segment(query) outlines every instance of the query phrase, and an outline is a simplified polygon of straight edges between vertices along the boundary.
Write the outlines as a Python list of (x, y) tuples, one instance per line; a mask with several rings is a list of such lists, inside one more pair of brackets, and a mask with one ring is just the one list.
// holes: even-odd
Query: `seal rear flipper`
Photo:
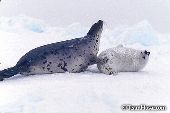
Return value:
[(18, 70), (16, 66), (6, 69), (5, 69), (1, 71), (0, 72), (0, 81), (3, 81), (4, 78), (8, 78), (14, 76), (14, 75), (18, 74)]

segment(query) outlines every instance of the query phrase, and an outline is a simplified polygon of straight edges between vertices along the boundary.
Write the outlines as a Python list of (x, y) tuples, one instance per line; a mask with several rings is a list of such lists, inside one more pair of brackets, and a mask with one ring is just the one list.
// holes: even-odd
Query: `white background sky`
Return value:
[(101, 19), (105, 21), (109, 27), (113, 28), (121, 24), (135, 24), (143, 20), (148, 20), (152, 25), (155, 29), (161, 32), (170, 33), (170, 0), (1, 0), (0, 7), (0, 16), (13, 16), (21, 14), (23, 14), (34, 17), (42, 19), (48, 23), (52, 25), (63, 26), (68, 25), (74, 22), (78, 22), (84, 25), (91, 25), (91, 24), (99, 19)]

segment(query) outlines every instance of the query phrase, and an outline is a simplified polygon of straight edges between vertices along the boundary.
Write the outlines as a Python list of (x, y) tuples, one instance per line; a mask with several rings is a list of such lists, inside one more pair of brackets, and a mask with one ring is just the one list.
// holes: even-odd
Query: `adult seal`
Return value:
[(134, 72), (139, 71), (145, 67), (147, 63), (149, 58), (150, 52), (149, 52), (145, 50), (138, 50), (130, 48), (124, 47), (121, 45), (118, 46), (114, 48), (111, 48), (104, 51), (99, 54), (98, 59), (99, 60), (97, 66), (100, 71), (101, 72), (110, 75), (115, 75), (119, 72)]
[(97, 54), (99, 50), (99, 47), (100, 39), (103, 27), (103, 21), (99, 20), (97, 23), (93, 24), (86, 36), (79, 38), (77, 38), (70, 40), (63, 41), (46, 45), (36, 48), (32, 50), (27, 53), (22, 57), (20, 59), (15, 66), (7, 69), (2, 70), (0, 73), (0, 78), (1, 82), (4, 78), (8, 78), (13, 76), (17, 74), (28, 75), (40, 74), (61, 73), (67, 72), (74, 73), (78, 73), (86, 70), (88, 66), (96, 63), (97, 61)]

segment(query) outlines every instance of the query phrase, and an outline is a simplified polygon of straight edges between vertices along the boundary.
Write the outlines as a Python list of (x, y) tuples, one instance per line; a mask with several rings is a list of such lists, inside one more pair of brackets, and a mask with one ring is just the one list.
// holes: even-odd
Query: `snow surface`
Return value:
[[(151, 52), (150, 59), (147, 66), (141, 72), (125, 72), (120, 73), (116, 76), (110, 76), (100, 73), (99, 72), (95, 65), (89, 67), (87, 71), (75, 74), (71, 73), (60, 73), (43, 75), (25, 76), (17, 75), (2, 82), (0, 82), (0, 113), (125, 113), (120, 108), (122, 104), (131, 104), (138, 105), (142, 104), (151, 105), (165, 105), (170, 108), (170, 78), (169, 73), (170, 61), (168, 60), (170, 56), (170, 34), (160, 34), (154, 30), (150, 24), (145, 20), (133, 26), (125, 26), (127, 25), (118, 26), (114, 29), (109, 29), (105, 25), (101, 40), (100, 51), (116, 46), (119, 44), (123, 44), (128, 47), (139, 49), (146, 49)], [(35, 19), (22, 15), (14, 17), (0, 17), (0, 70), (10, 67), (15, 65), (19, 58), (32, 49), (39, 46), (50, 43), (83, 36), (86, 34), (90, 27), (91, 26), (83, 26), (79, 23), (74, 23), (65, 28), (51, 27), (41, 20)], [(162, 113), (170, 113), (169, 109), (168, 109)], [(147, 111), (142, 111), (139, 113), (144, 113)], [(131, 113), (129, 110), (126, 113)]]

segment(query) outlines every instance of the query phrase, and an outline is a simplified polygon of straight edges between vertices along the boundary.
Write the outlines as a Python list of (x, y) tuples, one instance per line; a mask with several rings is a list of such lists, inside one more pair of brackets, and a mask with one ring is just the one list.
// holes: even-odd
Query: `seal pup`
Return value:
[(20, 59), (15, 66), (7, 69), (2, 70), (0, 73), (0, 78), (1, 82), (4, 78), (8, 78), (13, 76), (17, 74), (28, 75), (40, 74), (61, 73), (67, 72), (74, 73), (78, 73), (86, 70), (88, 66), (96, 63), (97, 59), (97, 54), (99, 50), (100, 39), (103, 28), (103, 21), (99, 20), (97, 23), (93, 24), (86, 36), (79, 38), (64, 41), (50, 44), (39, 47), (32, 50), (27, 53), (22, 57)]
[(97, 66), (100, 72), (110, 75), (117, 75), (119, 71), (120, 72), (135, 72), (140, 70), (144, 68), (147, 63), (149, 58), (150, 52), (149, 52), (145, 50), (138, 50), (130, 48), (123, 47), (123, 45), (116, 46), (118, 47), (108, 49), (100, 53), (98, 57), (98, 61)]

